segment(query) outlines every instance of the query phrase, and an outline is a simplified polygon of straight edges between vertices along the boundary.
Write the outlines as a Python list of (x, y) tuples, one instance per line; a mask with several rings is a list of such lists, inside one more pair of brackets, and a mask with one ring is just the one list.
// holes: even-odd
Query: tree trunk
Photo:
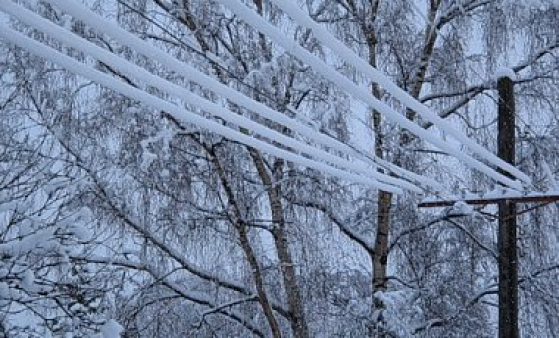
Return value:
[(282, 336), (280, 327), (275, 316), (264, 285), (264, 280), (261, 269), (256, 256), (248, 238), (248, 227), (243, 218), (237, 203), (232, 189), (226, 176), (225, 171), (215, 153), (212, 149), (207, 149), (215, 166), (228, 199), (230, 212), (229, 213), (233, 223), (238, 231), (240, 244), (248, 262), (251, 270), (258, 296), (258, 299), (269, 325), (274, 338), (279, 338)]
[(297, 278), (289, 245), (286, 230), (286, 225), (282, 201), (281, 185), (274, 183), (279, 181), (283, 175), (283, 171), (284, 161), (280, 159), (276, 160), (273, 169), (273, 181), (266, 167), (264, 161), (259, 152), (251, 150), (251, 154), (260, 176), (267, 190), (272, 213), (272, 220), (273, 226), (272, 233), (280, 264), (284, 287), (291, 316), (291, 327), (295, 338), (304, 338), (309, 337), (308, 327), (305, 316), (301, 290), (297, 282)]
[(263, 309), (266, 318), (270, 326), (273, 338), (279, 338), (282, 336), (280, 327), (274, 314), (265, 289), (262, 273), (255, 254), (250, 244), (248, 237), (248, 229), (247, 225), (241, 222), (241, 223), (237, 225), (241, 247), (242, 247), (250, 266), (253, 271), (253, 275), (260, 303)]
[[(391, 229), (391, 211), (393, 196), (391, 193), (379, 191), (377, 206), (377, 227), (374, 250), (373, 263), (373, 292), (382, 291), (387, 291), (387, 273), (389, 237)], [(431, 58), (437, 36), (437, 32), (435, 28), (435, 23), (436, 15), (440, 5), (440, 1), (435, 0), (431, 2), (429, 17), (430, 22), (427, 26), (425, 32), (425, 42), (420, 61), (420, 65), (414, 77), (415, 80), (412, 89), (411, 96), (418, 98), (425, 80), (429, 62)], [(364, 25), (369, 51), (369, 62), (371, 66), (377, 67), (377, 38), (373, 27), (374, 20), (376, 17), (380, 1), (375, 1), (372, 5), (372, 19), (368, 26)], [(373, 125), (375, 132), (375, 153), (377, 157), (384, 158), (384, 151), (383, 147), (384, 139), (382, 131), (382, 122), (380, 114), (374, 110), (373, 115)], [(380, 312), (380, 326), (377, 331), (373, 333), (376, 336), (387, 336), (382, 328), (383, 324), (382, 311), (385, 305), (376, 298), (375, 303), (376, 310)], [(405, 130), (401, 135), (399, 145), (403, 147), (409, 144), (413, 140)], [(378, 99), (382, 98), (379, 86), (375, 84), (372, 87), (372, 94)], [(405, 113), (409, 119), (415, 119), (415, 113), (409, 110)], [(397, 157), (396, 164), (405, 166), (401, 157)]]
[[(372, 258), (373, 270), (372, 288), (374, 293), (387, 290), (387, 274), (388, 252), (392, 198), (392, 194), (384, 191), (379, 191), (377, 203), (377, 225), (374, 249)], [(373, 24), (381, 1), (377, 1), (373, 4), (371, 25), (364, 27), (365, 32), (369, 49), (369, 64), (374, 67), (377, 67), (377, 39)], [(373, 126), (375, 133), (375, 155), (379, 158), (384, 158), (384, 148), (383, 150), (384, 139), (382, 127), (382, 119), (379, 112), (373, 110)], [(370, 337), (385, 337), (386, 333), (384, 328), (383, 311), (385, 306), (378, 298), (374, 297), (374, 311), (379, 314), (377, 323), (375, 323), (374, 328), (370, 333)], [(377, 99), (381, 99), (381, 93), (378, 84), (373, 84), (371, 89), (373, 94)]]

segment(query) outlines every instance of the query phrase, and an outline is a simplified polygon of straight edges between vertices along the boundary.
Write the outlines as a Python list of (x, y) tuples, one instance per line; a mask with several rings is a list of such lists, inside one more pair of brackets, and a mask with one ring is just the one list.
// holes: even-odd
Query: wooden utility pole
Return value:
[[(436, 207), (449, 207), (460, 201), (472, 205), (481, 205), (498, 204), (498, 258), (499, 280), (498, 294), (499, 302), (499, 338), (519, 338), (518, 307), (518, 268), (517, 241), (517, 226), (516, 222), (517, 214), (516, 203), (535, 203), (540, 202), (544, 204), (559, 202), (559, 191), (550, 192), (512, 193), (508, 192), (502, 196), (494, 194), (490, 195), (470, 196), (460, 199), (430, 200), (420, 203), (419, 207), (431, 208)], [(513, 80), (505, 75), (498, 79), (499, 104), (498, 109), (498, 156), (505, 161), (513, 165), (515, 164), (515, 113), (514, 86)], [(509, 173), (499, 170), (504, 175), (512, 177)]]
[[(498, 250), (499, 284), (498, 290), (499, 306), (499, 338), (519, 338), (518, 319), (518, 268), (517, 245), (516, 202), (509, 200), (500, 200), (498, 204)], [(498, 79), (499, 104), (498, 109), (498, 156), (510, 164), (515, 165), (515, 111), (514, 84), (511, 78), (505, 76)], [(505, 172), (501, 172), (506, 175), (510, 175)]]

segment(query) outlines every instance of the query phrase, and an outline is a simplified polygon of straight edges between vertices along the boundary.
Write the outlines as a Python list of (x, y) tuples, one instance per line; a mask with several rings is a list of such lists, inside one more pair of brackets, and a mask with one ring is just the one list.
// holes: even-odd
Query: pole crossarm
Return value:
[(496, 204), (500, 202), (507, 201), (515, 203), (548, 203), (559, 202), (559, 191), (553, 191), (551, 192), (511, 193), (507, 193), (499, 195), (497, 194), (477, 195), (468, 196), (464, 198), (455, 197), (453, 198), (436, 200), (434, 199), (427, 199), (418, 204), (418, 207), (423, 208), (450, 207), (459, 202), (463, 202), (470, 205), (483, 205)]

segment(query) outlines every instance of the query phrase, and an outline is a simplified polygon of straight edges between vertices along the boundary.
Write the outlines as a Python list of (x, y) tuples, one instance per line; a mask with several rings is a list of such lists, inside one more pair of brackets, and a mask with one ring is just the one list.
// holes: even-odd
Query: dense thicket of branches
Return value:
[[(322, 337), (348, 336), (491, 337), (496, 333), (496, 209), (487, 207), (469, 215), (452, 210), (422, 211), (415, 207), (421, 195), (392, 196), (340, 181), (227, 140), (172, 118), (166, 111), (154, 111), (0, 41), (0, 337), (94, 336), (119, 322), (125, 337), (251, 336)], [(559, 189), (554, 180), (559, 168), (559, 6), (555, 0), (520, 2), (509, 0), (311, 0), (297, 2), (314, 18), (399, 85), (489, 149), (495, 150), (496, 120), (495, 70), (504, 65), (516, 71), (518, 167), (532, 176), (537, 190)], [(451, 192), (493, 190), (495, 183), (385, 121), (381, 115), (366, 108), (211, 0), (98, 0), (87, 2), (92, 9), (172, 55), (270, 107), (289, 115), (294, 107), (322, 131), (421, 174), (436, 178)], [(521, 333), (528, 338), (559, 335), (559, 249), (559, 211), (556, 205), (521, 205), (519, 227), (521, 306)], [(203, 89), (177, 74), (96, 32), (63, 12), (38, 0), (24, 0), (24, 6), (164, 78), (286, 134), (294, 134)], [(309, 30), (299, 26), (267, 0), (245, 0), (250, 7), (315, 54), (424, 127), (433, 128), (335, 57), (318, 43)], [(128, 83), (175, 102), (161, 92), (73, 50), (11, 19), (11, 24), (19, 30)], [(192, 112), (208, 114), (187, 105)]]

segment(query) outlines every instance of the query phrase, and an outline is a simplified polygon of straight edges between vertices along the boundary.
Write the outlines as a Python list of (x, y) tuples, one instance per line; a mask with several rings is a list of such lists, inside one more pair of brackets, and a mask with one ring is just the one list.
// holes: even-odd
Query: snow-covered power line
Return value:
[(343, 43), (334, 36), (326, 29), (313, 20), (309, 15), (302, 10), (291, 0), (272, 0), (279, 8), (291, 17), (298, 23), (311, 30), (316, 38), (340, 57), (375, 82), (380, 85), (393, 96), (406, 106), (420, 114), (426, 120), (432, 123), (440, 128), (474, 152), (478, 154), (488, 161), (520, 179), (526, 183), (530, 183), (530, 178), (525, 174), (510, 164), (504, 161), (481, 146), (461, 132), (453, 127), (449, 122), (430, 110), (427, 106), (420, 102), (398, 86), (384, 74), (361, 58)]
[[(140, 9), (136, 8), (124, 0), (118, 0), (118, 3), (137, 14), (174, 39), (177, 43), (204, 58), (213, 64), (230, 77), (235, 79), (238, 83), (279, 106), (283, 103), (272, 97), (253, 85), (247, 83), (241, 78), (216, 59), (215, 54), (210, 56), (208, 51), (202, 51), (200, 47), (192, 46), (199, 43), (190, 40), (186, 43), (179, 37), (171, 32), (165, 27)], [(393, 174), (397, 177), (402, 177), (420, 186), (433, 188), (436, 192), (442, 190), (440, 183), (434, 180), (405, 169), (390, 162), (368, 153), (368, 151), (356, 146), (341, 141), (327, 131), (321, 130), (317, 133), (323, 134), (331, 138), (337, 143), (351, 147), (355, 152), (350, 153), (359, 159), (380, 167)], [(295, 118), (307, 125), (317, 129), (316, 123), (306, 117), (294, 107), (288, 105), (283, 108), (295, 116)]]
[(328, 174), (341, 179), (348, 180), (398, 194), (404, 192), (400, 188), (358, 175), (312, 160), (277, 147), (227, 127), (215, 121), (207, 119), (153, 95), (125, 83), (111, 76), (86, 65), (24, 35), (10, 28), (4, 24), (0, 24), (0, 38), (63, 67), (67, 70), (90, 80), (130, 98), (136, 100), (156, 109), (169, 112), (178, 120), (186, 123), (193, 124), (234, 141), (241, 143), (272, 155)]
[(334, 164), (341, 168), (361, 175), (365, 178), (370, 177), (384, 183), (394, 185), (403, 189), (421, 192), (421, 189), (406, 181), (382, 174), (365, 166), (344, 159), (283, 134), (235, 113), (221, 106), (192, 93), (184, 88), (151, 73), (144, 69), (104, 49), (97, 46), (30, 11), (10, 1), (0, 3), (1, 10), (17, 18), (21, 21), (45, 33), (69, 46), (81, 51), (110, 66), (116, 70), (126, 75), (140, 80), (146, 84), (155, 87), (164, 92), (182, 99), (187, 103), (200, 108), (227, 121), (252, 131), (261, 136), (305, 153), (309, 156)]
[[(505, 185), (518, 190), (522, 189), (521, 182), (509, 178), (450, 144), (411, 121), (397, 112), (385, 103), (375, 98), (366, 89), (359, 86), (336, 70), (329, 66), (321, 59), (308, 51), (292, 39), (288, 38), (279, 29), (268, 22), (241, 2), (233, 0), (216, 0), (227, 7), (237, 16), (258, 31), (266, 35), (289, 53), (308, 65), (316, 72), (337, 85), (351, 95), (365, 103), (374, 109), (384, 114), (386, 118), (406, 129), (445, 152), (455, 157), (470, 167), (479, 171)], [(523, 181), (530, 182), (528, 177), (516, 169), (512, 170), (507, 170), (503, 167), (507, 171), (514, 171)], [(485, 152), (491, 155), (483, 157), (497, 158), (486, 150)], [(468, 139), (469, 146), (476, 148), (472, 145), (473, 141)], [(454, 130), (445, 130), (448, 128), (441, 128), (451, 134)], [(485, 159), (491, 162), (490, 158)]]
[[(116, 24), (106, 20), (91, 11), (83, 5), (74, 1), (46, 0), (85, 23), (92, 28), (109, 36), (118, 42), (133, 49), (137, 52), (158, 62), (167, 68), (208, 89), (238, 105), (247, 109), (265, 118), (285, 126), (309, 139), (327, 147), (358, 158), (367, 162), (371, 162), (370, 157), (364, 156), (354, 149), (336, 139), (321, 133), (295, 120), (270, 108), (264, 104), (256, 101), (216, 80), (209, 76), (200, 72), (191, 66), (158, 49), (123, 29)], [(401, 168), (394, 170), (394, 166), (387, 166), (386, 162), (373, 157), (373, 163), (387, 169), (397, 175), (411, 180), (424, 186), (428, 186), (440, 191), (440, 185), (435, 181), (422, 176), (418, 181), (418, 175)]]

